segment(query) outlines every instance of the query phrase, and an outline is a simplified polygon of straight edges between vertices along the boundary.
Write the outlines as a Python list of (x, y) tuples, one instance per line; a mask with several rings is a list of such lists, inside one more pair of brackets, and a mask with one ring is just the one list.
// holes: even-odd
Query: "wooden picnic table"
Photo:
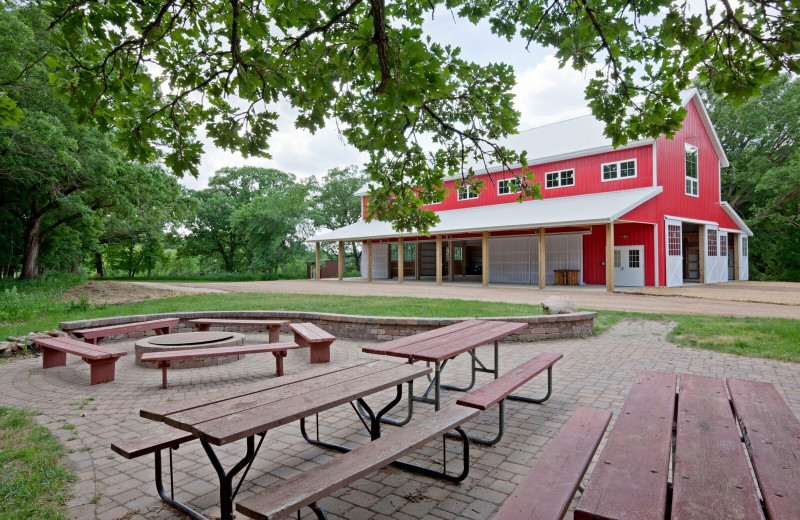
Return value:
[[(363, 348), (362, 352), (404, 358), (411, 364), (418, 361), (424, 361), (427, 365), (434, 364), (434, 373), (425, 392), (421, 395), (413, 395), (413, 386), (409, 382), (408, 403), (408, 416), (403, 420), (383, 419), (392, 424), (406, 424), (413, 414), (413, 401), (433, 404), (438, 411), (441, 403), (441, 388), (460, 391), (469, 391), (474, 385), (476, 372), (492, 373), (496, 379), (499, 374), (499, 354), (498, 341), (527, 327), (527, 323), (475, 319), (461, 322), (429, 331)], [(471, 358), (471, 382), (465, 386), (441, 384), (441, 373), (448, 361), (467, 352)], [(494, 368), (488, 368), (479, 360), (475, 351), (477, 347), (494, 342)], [(434, 390), (434, 398), (429, 398), (430, 390)], [(509, 396), (512, 400), (516, 397), (526, 399), (521, 396)]]
[[(201, 442), (219, 478), (221, 518), (227, 520), (233, 518), (233, 500), (268, 431), (297, 420), (301, 420), (301, 433), (308, 442), (344, 450), (345, 448), (320, 441), (317, 429), (317, 439), (309, 438), (305, 428), (306, 418), (343, 404), (357, 402), (370, 416), (368, 431), (372, 439), (380, 438), (380, 418), (402, 400), (402, 384), (430, 373), (430, 368), (382, 360), (362, 360), (343, 365), (328, 366), (321, 370), (312, 370), (247, 386), (232, 394), (212, 398), (169, 402), (140, 410), (140, 416), (161, 422), (195, 435)], [(213, 446), (221, 446), (246, 438), (246, 454), (233, 468), (226, 472), (215, 454)], [(389, 404), (374, 413), (365, 402), (365, 397), (395, 386), (398, 394)], [(237, 486), (233, 487), (233, 478), (244, 469)], [(256, 447), (255, 436), (262, 437)]]
[[(681, 374), (679, 392), (677, 374), (641, 370), (638, 374), (575, 511), (575, 520), (657, 519), (684, 520), (726, 519), (749, 520), (779, 520), (800, 519), (800, 423), (772, 384), (729, 378), (725, 380)], [(751, 465), (756, 477), (755, 481), (751, 475)], [(672, 469), (672, 484), (668, 481)]]

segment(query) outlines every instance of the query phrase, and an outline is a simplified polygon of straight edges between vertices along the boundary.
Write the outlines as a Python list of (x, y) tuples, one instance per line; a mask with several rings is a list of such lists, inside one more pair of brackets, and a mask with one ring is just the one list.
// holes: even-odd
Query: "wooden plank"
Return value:
[(290, 325), (290, 330), (299, 334), (305, 338), (309, 343), (326, 342), (336, 340), (336, 337), (312, 323), (299, 323)]
[(278, 326), (290, 323), (290, 320), (262, 319), (225, 319), (203, 318), (188, 320), (188, 323), (196, 324), (215, 325), (224, 325), (259, 326)]
[(283, 342), (285, 343), (258, 344), (224, 347), (217, 347), (198, 349), (192, 349), (162, 352), (143, 353), (140, 360), (144, 361), (164, 361), (193, 359), (207, 357), (216, 357), (232, 355), (262, 353), (266, 353), (300, 348), (297, 344), (292, 342)]
[(285, 399), (239, 413), (235, 413), (210, 421), (194, 425), (191, 432), (215, 445), (223, 445), (294, 421), (337, 406), (348, 403), (357, 399), (401, 384), (430, 372), (429, 368), (418, 367), (408, 364), (397, 364), (396, 368), (371, 376), (360, 378)]
[(672, 510), (671, 518), (682, 520), (705, 520), (711, 518), (746, 520), (763, 520), (762, 508), (751, 476), (748, 462), (722, 380), (709, 377), (682, 375), (680, 381), (674, 466)]
[(478, 389), (470, 392), (458, 400), (457, 404), (482, 410), (486, 410), (500, 401), (539, 374), (563, 358), (563, 354), (546, 352), (538, 355)]
[(194, 440), (196, 438), (193, 434), (171, 429), (171, 431), (156, 434), (150, 433), (139, 436), (132, 437), (114, 442), (111, 446), (112, 450), (127, 459), (131, 459)]
[(109, 349), (97, 348), (97, 346), (65, 338), (41, 338), (34, 340), (34, 343), (43, 346), (75, 355), (88, 359), (95, 360), (122, 356), (127, 352), (116, 349)]
[(528, 474), (503, 504), (492, 520), (558, 520), (564, 517), (571, 502), (609, 423), (612, 414), (606, 410), (583, 407), (576, 410), (554, 439), (545, 449)]
[(504, 338), (518, 331), (527, 327), (527, 323), (500, 322), (487, 331), (476, 333), (460, 341), (454, 341), (448, 344), (436, 346), (413, 354), (413, 360), (426, 361), (442, 361), (456, 356), (474, 349), (482, 345), (490, 343)]
[(179, 318), (169, 318), (165, 319), (137, 322), (85, 329), (81, 329), (72, 331), (73, 334), (89, 339), (108, 336), (113, 334), (120, 333), (143, 331), (175, 326), (179, 323)]
[(234, 391), (221, 392), (217, 395), (207, 396), (190, 399), (185, 399), (163, 402), (140, 410), (140, 416), (147, 419), (162, 422), (166, 416), (188, 410), (259, 392), (265, 391), (291, 384), (320, 377), (328, 374), (374, 362), (374, 360), (365, 359), (339, 365), (329, 365), (312, 368), (301, 373), (284, 376), (280, 378), (261, 381), (240, 386)]
[(431, 339), (456, 332), (460, 330), (477, 326), (486, 320), (468, 320), (443, 327), (405, 337), (392, 340), (368, 347), (362, 348), (362, 352), (383, 355), (389, 355), (395, 351), (399, 351), (409, 346)]
[(765, 504), (766, 511), (770, 519), (800, 519), (800, 423), (774, 386), (769, 383), (728, 378), (726, 382), (730, 393), (735, 413), (742, 429)]
[(197, 424), (217, 419), (236, 413), (244, 413), (256, 408), (329, 387), (334, 387), (348, 381), (354, 380), (364, 377), (378, 377), (381, 372), (394, 370), (398, 364), (384, 361), (376, 361), (372, 363), (352, 368), (348, 370), (335, 372), (321, 377), (271, 389), (267, 392), (252, 393), (197, 408), (168, 415), (163, 421), (170, 425), (188, 431)]
[(64, 337), (59, 337), (55, 338), (52, 338), (53, 341), (66, 344), (72, 347), (81, 348), (95, 353), (95, 355), (100, 356), (98, 359), (103, 359), (107, 357), (118, 357), (127, 355), (126, 351), (118, 348), (102, 345), (98, 345), (85, 342)]
[(639, 371), (602, 453), (575, 511), (574, 520), (601, 519), (663, 520), (665, 516), (667, 489), (677, 378), (675, 374), (652, 371)]
[(262, 520), (270, 520), (284, 517), (384, 467), (405, 455), (414, 451), (478, 415), (478, 411), (463, 408), (453, 407), (437, 412), (429, 417), (416, 419), (401, 429), (393, 430), (376, 440), (361, 446), (312, 471), (308, 471), (274, 484), (262, 493), (244, 501), (237, 502), (237, 511), (251, 518)]
[(470, 328), (452, 332), (445, 334), (399, 349), (395, 349), (395, 354), (389, 354), (406, 356), (412, 360), (423, 359), (419, 357), (422, 353), (430, 351), (437, 348), (444, 348), (443, 353), (445, 359), (455, 356), (452, 354), (448, 355), (452, 349), (461, 346), (466, 346), (468, 351), (476, 346), (474, 338), (496, 330), (499, 322), (482, 321), (478, 324)]

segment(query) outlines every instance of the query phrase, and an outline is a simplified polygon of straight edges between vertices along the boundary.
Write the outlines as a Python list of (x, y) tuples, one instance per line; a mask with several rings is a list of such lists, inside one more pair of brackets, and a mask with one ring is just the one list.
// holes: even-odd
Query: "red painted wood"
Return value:
[(145, 353), (140, 357), (142, 361), (152, 362), (176, 360), (181, 360), (244, 354), (265, 353), (269, 353), (277, 351), (285, 351), (289, 349), (296, 349), (300, 347), (292, 342), (287, 342), (283, 343), (255, 344), (250, 344), (238, 346), (216, 347)]
[(169, 328), (173, 327), (179, 323), (179, 318), (171, 318), (167, 319), (163, 319), (131, 323), (71, 331), (73, 334), (86, 340), (93, 340), (98, 343), (105, 337), (118, 334), (124, 334), (132, 332), (137, 332), (160, 329), (164, 332), (168, 332)]
[(610, 411), (584, 407), (576, 410), (554, 439), (546, 448), (525, 478), (503, 504), (498, 513), (493, 516), (493, 520), (559, 520), (563, 518), (587, 469), (609, 423), (611, 416)]
[(747, 457), (742, 445), (723, 381), (715, 378), (686, 375), (681, 375), (678, 405), (671, 518), (679, 520), (706, 520), (712, 518), (719, 518), (743, 520), (763, 520), (761, 505), (751, 476)]
[(337, 338), (326, 331), (311, 323), (299, 323), (297, 324), (291, 324), (290, 329), (294, 332), (301, 335), (309, 343), (333, 341)]
[(249, 499), (237, 502), (236, 508), (238, 512), (250, 518), (265, 520), (285, 517), (320, 499), (388, 465), (392, 462), (436, 439), (478, 415), (477, 411), (454, 407), (436, 413), (429, 417), (415, 419), (408, 425), (383, 435), (378, 439), (361, 446), (348, 453), (338, 456), (328, 463), (311, 471), (307, 471), (272, 485), (263, 492)]
[(41, 346), (43, 357), (43, 368), (46, 369), (59, 366), (66, 366), (66, 352), (50, 348), (45, 346)]
[(392, 340), (361, 349), (367, 353), (384, 355), (391, 351), (411, 346), (429, 339), (434, 339), (449, 333), (453, 333), (465, 329), (478, 326), (482, 323), (482, 320), (468, 320), (420, 333)]
[(767, 511), (770, 519), (800, 519), (800, 423), (773, 385), (769, 383), (743, 380), (730, 378), (726, 380), (734, 408), (744, 434)]
[(575, 511), (574, 520), (664, 520), (666, 505), (667, 490), (677, 378), (675, 374), (651, 371), (639, 371), (603, 451)]
[(563, 358), (563, 354), (547, 352), (540, 354), (490, 382), (458, 399), (457, 404), (482, 410), (486, 410), (499, 402), (537, 375), (551, 367), (559, 360)]
[(118, 357), (127, 355), (126, 351), (117, 348), (95, 345), (65, 337), (56, 337), (54, 338), (42, 338), (34, 340), (35, 344), (55, 350), (61, 351), (90, 359), (102, 359), (112, 357)]
[[(654, 247), (654, 228), (653, 224), (628, 223), (619, 223), (614, 225), (614, 246), (631, 246), (640, 245), (644, 247), (645, 286), (653, 286), (655, 282), (655, 275), (654, 264), (655, 260)], [(604, 225), (592, 226), (592, 233), (583, 236), (583, 281), (587, 284), (605, 285), (605, 261), (606, 229)], [(659, 254), (663, 247), (659, 242)], [(659, 232), (663, 231), (663, 226), (659, 226)], [(658, 261), (663, 264), (663, 259)]]
[(79, 356), (90, 365), (90, 385), (113, 381), (115, 376), (115, 364), (118, 359), (128, 353), (122, 350), (90, 344), (67, 338), (57, 337), (59, 338), (42, 338), (34, 340), (34, 343), (40, 346), (43, 352), (43, 368), (47, 369), (56, 366), (64, 366), (66, 362), (66, 354), (68, 353)]
[(84, 359), (90, 366), (90, 384), (94, 385), (114, 381), (115, 377), (115, 364), (118, 359), (116, 356), (112, 358), (100, 359)]
[(196, 439), (194, 435), (174, 429), (165, 432), (151, 433), (140, 436), (131, 437), (119, 440), (111, 444), (111, 450), (127, 459), (132, 459), (158, 451), (172, 447), (176, 447), (180, 445)]

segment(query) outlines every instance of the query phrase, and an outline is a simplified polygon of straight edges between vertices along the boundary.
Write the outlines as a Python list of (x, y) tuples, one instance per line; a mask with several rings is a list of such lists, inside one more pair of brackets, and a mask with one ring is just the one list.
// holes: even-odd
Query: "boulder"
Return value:
[(550, 315), (555, 314), (566, 314), (578, 312), (578, 308), (570, 298), (561, 296), (551, 296), (543, 300), (541, 304), (545, 313)]

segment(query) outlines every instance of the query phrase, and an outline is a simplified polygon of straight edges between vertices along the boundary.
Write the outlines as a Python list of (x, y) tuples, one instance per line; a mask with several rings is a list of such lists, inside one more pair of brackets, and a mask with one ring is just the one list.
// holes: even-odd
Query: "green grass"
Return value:
[(63, 454), (62, 447), (46, 428), (35, 423), (32, 418), (34, 414), (23, 410), (0, 407), (0, 500), (0, 520), (55, 520), (66, 519), (65, 506), (68, 496), (69, 483), (75, 479), (68, 469), (60, 465), (59, 461)]
[(24, 281), (4, 279), (0, 281), (0, 322), (17, 322), (29, 320), (37, 316), (71, 310), (85, 309), (91, 306), (85, 300), (76, 302), (72, 301), (66, 302), (62, 300), (62, 295), (65, 290), (84, 283), (85, 278), (79, 275), (52, 272), (54, 273), (46, 273), (38, 279)]

